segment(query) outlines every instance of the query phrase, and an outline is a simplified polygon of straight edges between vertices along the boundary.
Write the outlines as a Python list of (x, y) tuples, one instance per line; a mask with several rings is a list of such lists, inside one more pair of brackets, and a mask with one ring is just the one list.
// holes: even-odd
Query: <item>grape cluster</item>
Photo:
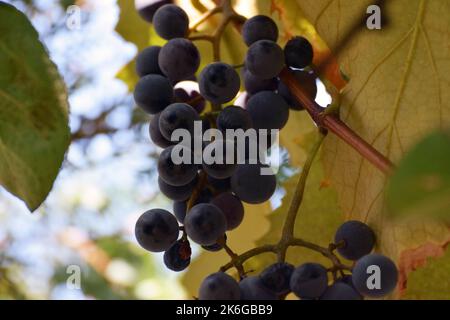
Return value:
[[(294, 37), (283, 50), (277, 43), (279, 31), (271, 17), (257, 16), (250, 19), (244, 24), (242, 31), (244, 42), (249, 46), (241, 76), (231, 64), (216, 62), (207, 65), (196, 77), (200, 64), (200, 52), (189, 38), (189, 18), (183, 9), (164, 0), (153, 5), (154, 12), (146, 19), (153, 22), (155, 30), (167, 43), (162, 47), (152, 46), (142, 51), (137, 58), (136, 71), (140, 78), (134, 92), (136, 104), (153, 117), (150, 123), (150, 137), (154, 144), (163, 148), (158, 161), (158, 185), (164, 195), (174, 201), (173, 213), (160, 209), (153, 209), (143, 214), (136, 223), (135, 234), (138, 243), (145, 249), (152, 252), (164, 252), (164, 262), (168, 269), (178, 272), (189, 267), (191, 256), (191, 241), (212, 253), (226, 248), (227, 232), (238, 228), (244, 219), (244, 204), (259, 204), (268, 201), (273, 195), (277, 186), (276, 178), (263, 159), (275, 141), (271, 130), (282, 130), (287, 123), (291, 111), (303, 110), (303, 106), (293, 98), (288, 88), (278, 77), (283, 68), (290, 70), (311, 98), (317, 95), (316, 76), (310, 68), (313, 58), (313, 46), (303, 37)], [(278, 299), (292, 292), (303, 299), (362, 297), (359, 293), (370, 296), (362, 287), (365, 274), (359, 269), (374, 261), (379, 262), (384, 269), (390, 267), (385, 258), (369, 254), (374, 244), (373, 234), (367, 226), (345, 224), (336, 235), (336, 242), (345, 242), (345, 247), (339, 247), (339, 253), (347, 259), (358, 260), (352, 279), (343, 278), (328, 287), (327, 269), (317, 264), (307, 264), (296, 268), (286, 263), (273, 264), (259, 276), (245, 277), (239, 284), (227, 274), (219, 272), (205, 279), (199, 293), (199, 299), (234, 299), (255, 300)], [(230, 154), (228, 146), (236, 146), (235, 140), (213, 139), (205, 143), (202, 138), (211, 127), (225, 133), (230, 130), (265, 130), (265, 136), (258, 136), (256, 155), (246, 149), (243, 154)], [(198, 146), (203, 154), (207, 152), (214, 156), (223, 155), (226, 162), (198, 161)], [(192, 141), (186, 145), (173, 140), (173, 136), (180, 128), (189, 133)], [(241, 77), (247, 99), (240, 106), (232, 105), (241, 88)], [(383, 284), (383, 294), (390, 290), (394, 280), (394, 275)], [(176, 155), (189, 161), (176, 162)], [(207, 102), (212, 105), (213, 112), (207, 110)], [(196, 129), (197, 122), (202, 124), (200, 132)], [(245, 144), (255, 143), (249, 138)], [(202, 143), (197, 143), (199, 135)], [(246, 161), (237, 162), (238, 158)]]
[[(343, 257), (356, 262), (350, 274), (342, 272), (339, 277), (334, 276), (331, 283), (328, 274), (332, 271), (317, 263), (305, 263), (296, 268), (291, 264), (284, 262), (275, 263), (265, 269), (259, 275), (246, 277), (239, 282), (222, 272), (213, 274), (206, 278), (201, 285), (198, 298), (206, 300), (226, 299), (255, 300), (274, 300), (281, 299), (292, 293), (302, 300), (361, 300), (365, 298), (379, 298), (390, 294), (396, 286), (398, 278), (398, 273), (395, 264), (387, 257), (376, 254), (371, 254), (375, 244), (375, 237), (373, 231), (366, 224), (356, 221), (350, 221), (343, 224), (336, 233), (335, 242), (338, 246), (338, 251)], [(378, 270), (379, 274), (374, 274), (372, 270)], [(379, 276), (379, 281), (374, 277)], [(226, 283), (223, 278), (227, 279)]]

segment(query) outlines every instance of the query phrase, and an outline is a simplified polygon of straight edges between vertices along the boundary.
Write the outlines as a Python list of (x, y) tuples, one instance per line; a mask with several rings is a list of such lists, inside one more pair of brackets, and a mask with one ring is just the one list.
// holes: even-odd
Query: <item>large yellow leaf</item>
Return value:
[[(386, 9), (381, 13), (389, 17), (390, 25), (379, 31), (362, 30), (339, 52), (339, 60), (350, 81), (344, 92), (341, 118), (353, 129), (394, 162), (398, 162), (407, 150), (434, 129), (450, 124), (450, 48), (448, 41), (450, 34), (450, 1), (405, 0), (386, 1)], [(375, 228), (379, 237), (379, 250), (399, 262), (410, 261), (406, 255), (413, 249), (422, 253), (421, 259), (428, 255), (434, 255), (437, 249), (449, 241), (450, 235), (447, 227), (438, 223), (418, 221), (389, 221), (385, 216), (384, 193), (386, 177), (349, 147), (334, 136), (330, 136), (325, 143), (324, 160), (326, 171), (338, 192), (340, 203), (348, 218), (366, 221)], [(362, 16), (372, 1), (332, 0), (297, 1), (305, 14), (332, 50), (338, 45), (356, 18)], [(406, 273), (410, 266), (400, 264), (403, 286), (406, 282)], [(425, 247), (429, 250), (419, 250)]]

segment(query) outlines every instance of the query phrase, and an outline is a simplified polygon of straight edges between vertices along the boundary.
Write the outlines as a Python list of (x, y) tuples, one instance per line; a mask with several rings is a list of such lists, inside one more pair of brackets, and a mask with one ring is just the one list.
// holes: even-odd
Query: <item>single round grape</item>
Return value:
[[(296, 71), (291, 71), (301, 87), (305, 92), (310, 99), (314, 101), (317, 95), (317, 78), (313, 72), (309, 72), (301, 70), (294, 70)], [(280, 82), (278, 88), (278, 92), (285, 100), (292, 110), (303, 110), (305, 106), (294, 97), (287, 86), (282, 82)]]
[(315, 299), (320, 297), (324, 293), (328, 286), (328, 282), (327, 271), (322, 265), (314, 263), (306, 263), (295, 269), (291, 277), (290, 283), (290, 287), (292, 291), (300, 298), (305, 299)]
[(185, 216), (186, 218), (187, 208), (187, 201), (175, 201), (173, 204), (173, 208), (174, 214), (178, 221), (182, 224), (184, 224)]
[(175, 272), (180, 272), (184, 270), (189, 266), (191, 259), (191, 250), (190, 245), (188, 241), (180, 240), (173, 244), (164, 254), (163, 260), (166, 267), (171, 270)]
[(248, 111), (240, 107), (233, 106), (229, 106), (222, 110), (219, 114), (217, 121), (217, 128), (226, 134), (226, 130), (236, 130), (241, 129), (245, 131), (253, 127), (252, 120)]
[(264, 129), (268, 130), (277, 129), (282, 129), (287, 123), (289, 119), (289, 107), (285, 100), (279, 94), (269, 91), (262, 91), (251, 97), (247, 104), (246, 108), (250, 115), (255, 129)]
[(221, 140), (216, 140), (207, 146), (203, 152), (203, 169), (208, 175), (213, 177), (217, 179), (224, 179), (229, 178), (233, 175), (236, 170), (237, 164), (235, 154), (235, 149), (233, 141)]
[(285, 65), (284, 62), (284, 55), (283, 51), (280, 46), (276, 43), (272, 41), (268, 40), (260, 40), (252, 44), (247, 53), (245, 64), (249, 72), (251, 72), (253, 75), (262, 79), (271, 79), (277, 77), (280, 73)]
[(262, 91), (274, 91), (277, 89), (279, 82), (278, 78), (264, 79), (254, 76), (250, 71), (246, 70), (243, 75), (244, 81), (244, 86), (247, 92), (251, 95), (255, 94)]
[(250, 46), (257, 41), (262, 40), (270, 40), (276, 42), (278, 39), (279, 32), (276, 24), (270, 17), (262, 15), (257, 15), (247, 20), (244, 25), (242, 29), (242, 35), (245, 43)]
[(340, 255), (349, 260), (355, 261), (368, 254), (372, 251), (375, 245), (375, 241), (376, 239), (375, 234), (371, 228), (365, 224), (359, 221), (348, 221), (341, 225), (338, 229), (335, 235), (335, 240), (334, 238), (335, 244), (344, 243), (344, 246), (337, 249)]
[(199, 290), (199, 300), (239, 300), (241, 296), (239, 286), (236, 280), (235, 280), (230, 276), (222, 272), (218, 272), (207, 277), (202, 283)]
[(190, 40), (179, 38), (171, 40), (164, 45), (161, 50), (158, 59), (160, 68), (163, 72), (174, 84), (184, 80), (187, 80), (195, 74), (200, 65), (200, 53), (194, 44)]
[(354, 286), (353, 283), (352, 276), (350, 275), (345, 275), (342, 277), (335, 281), (337, 282), (341, 282), (352, 287), (354, 291), (358, 293), (360, 300), (364, 299), (363, 298), (363, 297), (357, 290)]
[(140, 78), (141, 77), (151, 74), (156, 74), (163, 75), (163, 74), (159, 66), (158, 58), (160, 53), (161, 47), (157, 46), (150, 46), (142, 51), (137, 57), (136, 62), (136, 71)]
[(287, 42), (284, 51), (286, 63), (289, 67), (300, 69), (302, 69), (312, 64), (313, 60), (313, 48), (309, 41), (303, 37), (296, 37)]
[(157, 10), (164, 5), (168, 4), (173, 3), (173, 0), (135, 0), (135, 6), (141, 18), (150, 23), (152, 23), (154, 15)]
[(277, 297), (275, 293), (264, 286), (260, 278), (256, 276), (251, 276), (253, 277), (248, 277), (242, 280), (239, 285), (241, 292), (241, 300), (263, 300), (261, 301), (277, 300)]
[(153, 143), (159, 147), (164, 148), (170, 147), (170, 146), (174, 144), (169, 140), (166, 139), (161, 133), (159, 125), (160, 113), (159, 113), (154, 116), (150, 122), (149, 131), (150, 137)]
[(197, 82), (191, 81), (183, 81), (176, 84), (174, 92), (175, 98), (177, 102), (186, 103), (190, 105), (200, 114), (205, 110), (206, 106), (206, 101), (200, 94), (199, 86)]
[(320, 300), (361, 300), (361, 297), (359, 293), (353, 288), (347, 284), (346, 284), (342, 282), (337, 282), (330, 286), (329, 286), (321, 297)]
[(226, 219), (223, 213), (216, 206), (209, 204), (200, 204), (195, 206), (190, 210), (185, 219), (185, 230), (187, 234), (192, 240), (198, 244), (207, 246), (215, 244), (218, 239), (224, 236), (226, 229)]
[(179, 234), (179, 226), (174, 216), (167, 211), (160, 209), (154, 209), (144, 213), (138, 220), (135, 227), (135, 236), (140, 246), (149, 251), (154, 252), (162, 252), (168, 250), (178, 238)]
[(210, 176), (207, 177), (209, 178), (207, 178), (209, 186), (211, 186), (214, 190), (214, 191), (218, 193), (227, 192), (231, 190), (231, 178), (223, 179), (217, 179)]
[(201, 96), (215, 104), (224, 104), (234, 99), (238, 93), (240, 88), (240, 77), (234, 68), (227, 64), (218, 62), (208, 65), (201, 73), (199, 83)]
[(188, 199), (191, 195), (196, 185), (196, 179), (193, 180), (193, 181), (186, 185), (182, 186), (173, 186), (169, 184), (167, 184), (164, 180), (159, 177), (158, 180), (159, 190), (160, 188), (161, 193), (171, 200), (176, 201), (184, 201)]
[[(215, 244), (207, 246), (202, 246), (203, 249), (210, 252), (218, 252), (222, 250), (224, 248), (222, 244), (218, 243)], [(228, 241), (227, 240), (227, 236), (225, 233), (224, 238), (224, 242)]]
[(291, 264), (287, 263), (275, 263), (264, 270), (259, 276), (263, 285), (269, 289), (274, 292), (279, 296), (288, 294), (290, 291), (290, 280), (293, 273), (295, 269)]
[(224, 193), (215, 197), (211, 202), (211, 204), (215, 205), (222, 211), (225, 216), (227, 223), (227, 229), (228, 231), (236, 229), (242, 222), (244, 217), (244, 207), (242, 203), (239, 198), (234, 195), (230, 193)]
[(166, 40), (170, 40), (176, 38), (183, 38), (187, 36), (189, 27), (189, 18), (185, 11), (177, 5), (172, 4), (168, 4), (159, 8), (155, 13), (153, 19), (153, 23), (155, 30), (159, 36)]
[(201, 121), (199, 116), (196, 110), (187, 104), (181, 103), (174, 103), (166, 108), (160, 115), (159, 125), (161, 133), (166, 139), (171, 140), (172, 135), (175, 131), (179, 129), (183, 129), (187, 130), (192, 137), (194, 134), (194, 127), (195, 121)]
[[(172, 158), (172, 152), (179, 151), (180, 146), (173, 146), (165, 149), (161, 154), (158, 163), (158, 172), (163, 181), (170, 185), (175, 186), (184, 186), (192, 182), (197, 175), (197, 166), (192, 163), (193, 162), (187, 163), (175, 164)], [(188, 156), (192, 157), (191, 151), (186, 148), (182, 148), (181, 154), (187, 153), (191, 154)]]
[(275, 175), (261, 175), (261, 169), (270, 170), (269, 166), (258, 164), (245, 164), (238, 166), (234, 175), (232, 176), (231, 181), (232, 190), (243, 202), (251, 204), (259, 204), (269, 200), (276, 190), (276, 179)]
[(374, 298), (379, 298), (388, 295), (396, 288), (398, 279), (398, 271), (396, 266), (392, 260), (382, 255), (376, 254), (370, 254), (357, 261), (353, 269), (352, 277), (353, 285), (359, 293), (367, 297)]
[(134, 93), (134, 97), (136, 104), (140, 107), (146, 112), (153, 115), (157, 114), (164, 110), (167, 106), (171, 104), (174, 98), (173, 91), (173, 87), (168, 79), (160, 75), (155, 75), (153, 74), (142, 77), (138, 82), (135, 89)]

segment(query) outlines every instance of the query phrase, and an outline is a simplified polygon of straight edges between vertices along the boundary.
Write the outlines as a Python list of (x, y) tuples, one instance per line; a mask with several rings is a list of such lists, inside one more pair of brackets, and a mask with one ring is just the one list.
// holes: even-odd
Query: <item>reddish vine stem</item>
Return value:
[(317, 125), (332, 132), (356, 150), (362, 156), (386, 174), (390, 174), (394, 168), (392, 162), (383, 155), (357, 134), (351, 129), (335, 115), (324, 113), (325, 109), (318, 105), (316, 102), (309, 98), (298, 82), (289, 70), (285, 68), (280, 75), (281, 80), (288, 86), (293, 96), (303, 105)]

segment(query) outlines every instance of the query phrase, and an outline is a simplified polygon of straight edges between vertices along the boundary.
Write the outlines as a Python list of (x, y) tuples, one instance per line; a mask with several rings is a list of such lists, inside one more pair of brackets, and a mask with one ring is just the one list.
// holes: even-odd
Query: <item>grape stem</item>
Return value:
[(319, 137), (313, 146), (306, 161), (294, 192), (293, 198), (284, 225), (280, 241), (274, 245), (265, 245), (251, 250), (240, 255), (231, 254), (226, 250), (232, 260), (220, 269), (226, 271), (234, 267), (241, 273), (239, 270), (243, 270), (243, 264), (248, 260), (258, 255), (266, 253), (273, 253), (277, 255), (280, 262), (284, 262), (286, 257), (287, 250), (291, 247), (303, 247), (319, 253), (326, 257), (332, 262), (333, 266), (330, 270), (334, 276), (337, 271), (341, 271), (345, 270), (350, 271), (351, 267), (343, 264), (340, 260), (334, 253), (335, 249), (345, 244), (342, 243), (336, 244), (330, 244), (328, 248), (317, 245), (299, 238), (294, 237), (294, 229), (299, 210), (302, 202), (307, 179), (311, 168), (325, 138), (325, 134), (319, 133)]
[(306, 93), (290, 71), (286, 67), (280, 75), (281, 80), (288, 86), (292, 94), (304, 107), (318, 126), (332, 132), (352, 147), (362, 156), (383, 172), (388, 175), (393, 171), (394, 167), (391, 161), (374, 148), (367, 142), (358, 135), (343, 122), (338, 117), (336, 114), (328, 112), (314, 101), (308, 97)]

